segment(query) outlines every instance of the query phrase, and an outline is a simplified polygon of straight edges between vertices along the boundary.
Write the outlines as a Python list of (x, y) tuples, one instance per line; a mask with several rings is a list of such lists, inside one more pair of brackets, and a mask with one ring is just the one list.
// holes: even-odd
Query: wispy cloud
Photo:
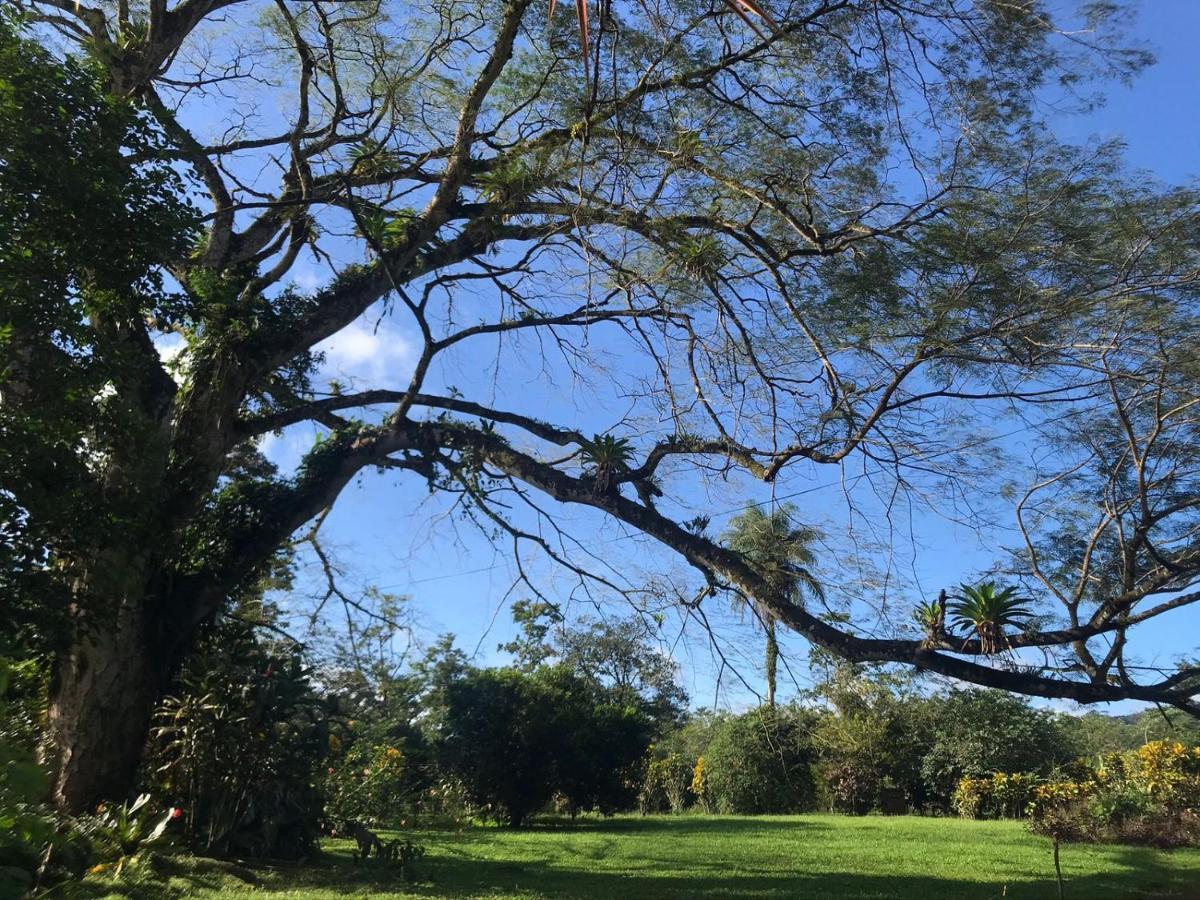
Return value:
[(294, 472), (306, 452), (312, 448), (316, 440), (317, 429), (310, 424), (302, 424), (293, 427), (280, 434), (268, 433), (260, 438), (258, 448), (263, 455), (280, 469), (281, 473), (288, 475)]
[(411, 373), (416, 357), (415, 345), (386, 321), (377, 322), (364, 318), (360, 318), (335, 335), (318, 344), (314, 349), (325, 354), (325, 364), (322, 370), (324, 376), (356, 384), (366, 382), (372, 386), (395, 387)]

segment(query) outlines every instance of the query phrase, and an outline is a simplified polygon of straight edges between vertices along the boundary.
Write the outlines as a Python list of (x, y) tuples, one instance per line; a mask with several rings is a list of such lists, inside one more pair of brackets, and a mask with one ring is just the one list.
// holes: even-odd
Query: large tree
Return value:
[[(418, 5), (367, 0), (19, 0), (40, 39), (99, 68), (104, 91), (150, 116), (162, 143), (129, 149), (128, 164), (165, 160), (203, 186), (203, 237), (186, 248), (157, 251), (183, 296), (167, 308), (141, 291), (66, 292), (51, 326), (7, 331), (10, 357), (30, 360), (70, 324), (77, 366), (105, 365), (104, 396), (121, 409), (121, 429), (83, 429), (65, 446), (82, 461), (80, 496), (100, 504), (86, 540), (52, 515), (53, 493), (3, 484), (69, 601), (69, 634), (57, 660), (50, 716), (60, 804), (75, 810), (128, 789), (155, 699), (202, 624), (361, 473), (385, 469), (453, 495), (518, 547), (537, 546), (597, 585), (605, 582), (545, 535), (565, 508), (592, 508), (682, 556), (713, 590), (736, 585), (797, 633), (847, 659), (901, 662), (980, 684), (1086, 702), (1141, 698), (1195, 711), (1200, 670), (1189, 663), (1163, 672), (1133, 668), (1138, 626), (1198, 600), (1197, 506), (1196, 199), (1191, 191), (1158, 189), (1126, 177), (1111, 150), (1058, 147), (1037, 117), (1042, 101), (1060, 102), (1091, 76), (1127, 76), (1146, 59), (1118, 42), (1123, 28), (1114, 4), (1088, 4), (1059, 21), (1037, 0), (796, 0), (771, 9), (779, 26), (751, 28), (721, 3), (607, 4), (591, 26), (586, 77), (576, 29), (532, 0), (436, 0)], [(832, 617), (790, 602), (745, 559), (690, 522), (678, 495), (737, 472), (788, 487), (854, 464), (876, 487), (947, 504), (989, 481), (987, 426), (1002, 412), (1020, 416), (1040, 447), (1031, 464), (1009, 469), (1027, 546), (1012, 562), (1039, 591), (1040, 624), (1012, 637), (1012, 656), (999, 661), (965, 635), (908, 636), (875, 615), (866, 589), (849, 615)], [(572, 416), (548, 423), (546, 403), (511, 380), (444, 390), (433, 375), (453, 359), (468, 370), (514, 347), (552, 373), (599, 385), (621, 403), (601, 435)], [(314, 381), (314, 347), (365, 317), (401, 320), (418, 343), (414, 365), (359, 389)], [(291, 477), (272, 473), (254, 453), (263, 436), (311, 421), (325, 434)], [(294, 266), (314, 257), (332, 270), (327, 282), (300, 289)], [(165, 364), (154, 339), (173, 332), (183, 348)], [(138, 229), (123, 236), (135, 248), (154, 236)]]

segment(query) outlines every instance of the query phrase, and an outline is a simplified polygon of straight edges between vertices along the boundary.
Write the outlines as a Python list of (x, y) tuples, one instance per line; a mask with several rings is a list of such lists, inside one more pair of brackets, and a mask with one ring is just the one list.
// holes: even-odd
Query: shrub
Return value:
[(368, 739), (361, 739), (354, 742), (346, 752), (331, 761), (332, 765), (327, 768), (325, 818), (331, 821), (353, 820), (375, 825), (390, 824), (413, 808), (420, 787), (413, 775), (412, 768), (405, 751), (389, 743), (375, 743)]
[(1005, 818), (1019, 818), (1025, 815), (1040, 779), (1034, 775), (1026, 773), (993, 773), (991, 793), (997, 816)]
[(438, 757), (444, 773), (457, 781), (472, 804), (493, 818), (517, 827), (545, 806), (556, 792), (561, 793), (571, 814), (593, 808), (606, 814), (634, 803), (637, 791), (636, 767), (649, 745), (650, 720), (636, 707), (617, 703), (615, 693), (576, 675), (562, 665), (527, 673), (512, 669), (468, 669), (446, 682), (440, 691)]
[(94, 859), (100, 863), (89, 871), (97, 872), (112, 866), (118, 875), (127, 863), (142, 849), (162, 839), (172, 821), (180, 817), (181, 811), (176, 808), (159, 810), (150, 805), (150, 794), (142, 794), (132, 802), (101, 807), (94, 816), (80, 817), (78, 824), (80, 831), (88, 838)]
[(46, 794), (46, 773), (29, 758), (17, 744), (0, 735), (0, 896), (21, 896), (32, 886), (45, 849), (57, 836), (57, 823), (42, 801)]
[(1088, 780), (1055, 780), (1041, 783), (1033, 787), (1032, 796), (1027, 811), (1034, 817), (1051, 811), (1067, 809), (1080, 810), (1086, 808), (1085, 804), (1095, 789), (1095, 782)]
[(85, 837), (66, 820), (56, 814), (49, 804), (49, 779), (47, 770), (35, 760), (36, 724), (40, 718), (45, 683), (44, 670), (36, 661), (0, 657), (0, 897), (22, 896), (38, 881), (45, 887), (66, 877), (79, 877), (91, 860), (91, 849)]
[(991, 787), (991, 780), (987, 778), (974, 778), (970, 776), (964, 776), (960, 780), (951, 797), (951, 808), (963, 818), (976, 819), (983, 817), (984, 810), (989, 798)]
[(705, 757), (699, 756), (693, 768), (690, 789), (701, 805), (705, 812), (711, 812), (712, 800), (708, 780)]
[(820, 759), (818, 772), (822, 779), (822, 798), (829, 808), (860, 815), (885, 805), (891, 810), (925, 805), (925, 792), (921, 774), (921, 761), (929, 750), (932, 702), (916, 694), (910, 679), (885, 669), (835, 664), (816, 692), (833, 705), (833, 711), (818, 717), (812, 738)]
[(1076, 783), (1063, 781), (1046, 783), (1036, 775), (1025, 773), (997, 773), (977, 778), (968, 776), (961, 779), (951, 798), (951, 807), (963, 818), (1020, 818), (1029, 814), (1031, 804), (1040, 797), (1048, 801), (1058, 796), (1053, 791), (1058, 786)]
[(1087, 811), (1089, 818), (1102, 827), (1112, 829), (1120, 829), (1129, 821), (1151, 813), (1154, 806), (1149, 796), (1142, 792), (1130, 789), (1129, 785), (1119, 784), (1102, 784), (1097, 786), (1088, 800)]
[(638, 798), (638, 809), (644, 813), (668, 811), (675, 813), (682, 812), (688, 804), (690, 788), (694, 777), (694, 769), (684, 757), (677, 753), (669, 753), (663, 756), (655, 756), (653, 747), (645, 763), (642, 785)]
[(318, 774), (329, 749), (328, 718), (311, 685), (303, 657), (297, 649), (271, 646), (258, 640), (248, 626), (232, 620), (216, 628), (191, 658), (178, 680), (175, 693), (164, 700), (156, 715), (146, 767), (150, 792), (183, 809), (181, 828), (192, 846), (204, 852), (299, 858), (316, 849), (322, 803)]
[(1031, 830), (1059, 841), (1088, 840), (1151, 845), (1163, 848), (1200, 845), (1200, 747), (1188, 748), (1176, 741), (1151, 741), (1133, 752), (1104, 754), (1086, 778), (1049, 780), (1034, 787), (1028, 807)]
[(828, 762), (821, 770), (829, 790), (829, 797), (832, 808), (838, 811), (859, 815), (865, 815), (875, 806), (878, 800), (881, 784), (879, 773), (876, 768), (861, 761)]
[(739, 716), (729, 717), (718, 726), (703, 758), (706, 788), (713, 804), (719, 812), (751, 814), (795, 812), (813, 808), (815, 791), (811, 768), (814, 755), (808, 739), (808, 719), (795, 711), (759, 709)]
[(1107, 829), (1102, 839), (1120, 843), (1144, 845), (1164, 849), (1200, 846), (1200, 813), (1190, 810), (1159, 810), (1147, 814), (1131, 817)]
[(1125, 757), (1124, 777), (1133, 788), (1144, 793), (1157, 805), (1174, 809), (1200, 807), (1200, 747), (1188, 748), (1178, 741), (1157, 740), (1146, 744)]

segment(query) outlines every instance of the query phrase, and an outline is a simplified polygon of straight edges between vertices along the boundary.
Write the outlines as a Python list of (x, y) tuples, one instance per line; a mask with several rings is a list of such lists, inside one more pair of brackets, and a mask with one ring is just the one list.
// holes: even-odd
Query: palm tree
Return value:
[[(816, 561), (811, 546), (818, 534), (812, 527), (793, 525), (795, 509), (790, 503), (766, 512), (755, 505), (732, 520), (723, 536), (724, 543), (744, 558), (769, 585), (771, 594), (792, 603), (799, 603), (807, 596), (824, 599), (824, 590), (811, 570)], [(766, 639), (765, 662), (767, 685), (766, 703), (773, 707), (775, 702), (778, 647), (776, 628), (777, 618), (764, 598), (750, 598), (747, 602), (764, 629)], [(739, 610), (744, 611), (746, 607), (739, 598), (736, 602)]]
[(1033, 601), (1029, 598), (1017, 596), (1017, 588), (1012, 586), (1001, 589), (995, 582), (987, 581), (974, 586), (963, 584), (950, 607), (955, 627), (977, 635), (983, 654), (994, 654), (1010, 644), (1004, 632), (1007, 627), (1020, 628), (1034, 613), (1027, 605)]

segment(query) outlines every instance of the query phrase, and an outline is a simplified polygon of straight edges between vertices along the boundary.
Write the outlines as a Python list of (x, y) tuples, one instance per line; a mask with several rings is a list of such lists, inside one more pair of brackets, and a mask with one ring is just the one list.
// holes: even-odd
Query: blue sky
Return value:
[[(424, 640), (446, 631), (456, 633), (459, 645), (482, 663), (503, 661), (494, 648), (512, 634), (508, 605), (530, 591), (512, 587), (516, 571), (506, 547), (492, 544), (411, 476), (366, 474), (342, 495), (323, 532), (351, 587), (377, 586), (412, 598), (410, 608)], [(1200, 56), (1194, 48), (1200, 35), (1200, 0), (1146, 0), (1133, 30), (1157, 55), (1158, 63), (1129, 86), (1112, 85), (1106, 106), (1082, 116), (1047, 115), (1061, 137), (1074, 142), (1119, 138), (1126, 143), (1129, 164), (1171, 184), (1186, 181), (1200, 169)], [(529, 409), (531, 400), (551, 420), (573, 422), (585, 430), (606, 430), (621, 413), (620, 385), (578, 382), (560, 367), (542, 371), (535, 348), (515, 346), (498, 353), (477, 346), (434, 373), (435, 386), (487, 384), (494, 378), (489, 361), (501, 360), (499, 405)], [(711, 615), (734, 671), (724, 668), (696, 624), (668, 614), (661, 635), (662, 647), (680, 662), (684, 681), (696, 705), (745, 705), (754, 695), (739, 678), (760, 689), (758, 639), (753, 627), (728, 611), (723, 601), (711, 600)], [(985, 544), (974, 531), (922, 513), (916, 521), (920, 545), (892, 564), (910, 580), (910, 594), (931, 595), (995, 561), (1002, 535)], [(371, 316), (326, 342), (327, 375), (396, 387), (404, 382), (414, 357), (414, 341), (395, 320)], [(683, 567), (639, 539), (585, 511), (569, 510), (563, 518), (601, 559), (635, 581), (680, 575)], [(863, 482), (851, 488), (867, 516), (850, 523), (838, 512), (841, 480), (859, 478), (857, 471), (826, 469), (799, 473), (778, 490), (798, 504), (806, 521), (836, 530), (852, 524), (867, 538), (883, 519), (870, 515), (876, 502)], [(1196, 646), (1200, 613), (1187, 612), (1149, 628), (1144, 658), (1161, 663)], [(713, 515), (716, 530), (729, 513), (771, 496), (762, 487), (735, 480), (712, 494), (675, 497), (680, 505)], [(572, 594), (570, 579), (552, 564), (534, 563), (533, 583), (576, 615), (596, 614), (585, 599)], [(267, 455), (289, 469), (314, 438), (310, 429), (298, 428), (263, 443)], [(809, 682), (804, 642), (792, 637), (784, 645), (791, 676), (781, 675), (783, 698)], [(316, 286), (325, 276), (314, 269), (299, 271), (299, 286)], [(997, 424), (995, 438), (1015, 446), (1023, 439)], [(317, 589), (309, 571), (300, 581), (301, 589)], [(626, 378), (625, 359), (611, 363)]]

